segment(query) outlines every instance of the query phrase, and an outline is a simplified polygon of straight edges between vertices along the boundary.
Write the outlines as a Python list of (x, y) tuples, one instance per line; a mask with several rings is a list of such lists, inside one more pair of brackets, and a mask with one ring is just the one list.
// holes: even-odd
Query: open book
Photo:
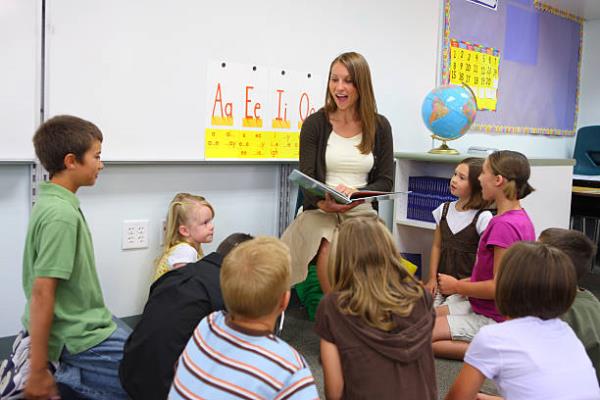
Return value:
[(402, 195), (410, 193), (401, 191), (397, 192), (365, 191), (359, 191), (355, 192), (349, 197), (303, 173), (296, 169), (294, 169), (290, 174), (288, 178), (291, 181), (297, 184), (313, 195), (321, 198), (325, 198), (326, 193), (329, 193), (334, 200), (341, 204), (349, 204), (355, 201), (362, 200), (369, 202), (393, 199)]

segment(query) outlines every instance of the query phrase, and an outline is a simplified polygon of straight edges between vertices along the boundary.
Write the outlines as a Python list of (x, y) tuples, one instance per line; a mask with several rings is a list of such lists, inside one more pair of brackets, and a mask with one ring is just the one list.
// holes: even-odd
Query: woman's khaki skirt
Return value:
[(363, 216), (369, 216), (377, 213), (369, 202), (358, 206), (344, 213), (329, 213), (319, 210), (310, 210), (300, 213), (297, 217), (282, 235), (281, 240), (290, 248), (292, 268), (291, 273), (291, 283), (294, 285), (305, 280), (306, 278), (309, 262), (314, 258), (317, 253), (323, 238), (331, 242), (335, 228), (348, 218)]

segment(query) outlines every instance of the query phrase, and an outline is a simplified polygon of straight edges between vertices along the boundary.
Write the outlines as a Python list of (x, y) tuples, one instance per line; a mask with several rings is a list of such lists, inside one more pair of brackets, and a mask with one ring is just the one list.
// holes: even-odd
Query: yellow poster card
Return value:
[(479, 110), (496, 110), (499, 78), (499, 63), (500, 57), (499, 50), (478, 45), (467, 42), (451, 39), (450, 44), (450, 71), (449, 76), (451, 84), (464, 84), (470, 87), (474, 93), (477, 101), (477, 106)]
[(244, 159), (299, 159), (299, 132), (248, 131), (250, 130), (206, 128), (205, 133), (205, 157), (208, 159), (233, 159), (237, 158)]

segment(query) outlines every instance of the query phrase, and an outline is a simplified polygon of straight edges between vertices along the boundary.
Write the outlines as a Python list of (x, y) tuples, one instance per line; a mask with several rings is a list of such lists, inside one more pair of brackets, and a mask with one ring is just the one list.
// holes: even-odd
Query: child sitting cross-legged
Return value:
[[(458, 197), (457, 201), (443, 203), (432, 212), (436, 225), (430, 260), (429, 278), (424, 287), (434, 296), (434, 306), (440, 306), (445, 300), (452, 301), (438, 291), (437, 284), (438, 273), (444, 273), (459, 279), (465, 279), (471, 276), (476, 257), (480, 236), (487, 227), (493, 216), (486, 208), (490, 206), (490, 201), (483, 200), (481, 184), (478, 179), (482, 171), (484, 159), (471, 157), (463, 160), (456, 167), (450, 182), (450, 190), (452, 194)], [(454, 297), (461, 297), (455, 293)]]
[(324, 297), (317, 310), (315, 330), (321, 338), (320, 348), (327, 399), (438, 399), (433, 354), (430, 343), (434, 318), (431, 295), (409, 274), (387, 228), (377, 217), (354, 217), (343, 222), (333, 236), (329, 261), (329, 280), (333, 285), (333, 291)]
[(446, 400), (487, 399), (491, 397), (477, 394), (485, 378), (492, 379), (506, 399), (580, 400), (600, 398), (600, 391), (593, 367), (583, 346), (569, 326), (558, 318), (571, 306), (576, 293), (576, 275), (570, 259), (559, 249), (539, 242), (522, 242), (512, 246), (503, 257), (497, 277), (496, 292), (496, 303), (498, 310), (508, 319), (502, 323), (488, 325), (481, 328), (469, 346), (464, 359), (465, 364), (447, 396)]
[[(584, 346), (589, 357), (596, 370), (596, 375), (600, 383), (600, 302), (593, 293), (579, 286), (573, 304), (566, 313), (562, 315), (561, 319), (568, 323)], [(539, 237), (539, 241), (556, 247), (564, 252), (572, 261), (577, 275), (578, 285), (582, 282), (585, 276), (590, 272), (596, 246), (586, 235), (579, 231), (557, 228), (550, 228), (543, 231)]]
[(181, 399), (200, 398), (225, 400), (242, 398), (253, 399), (314, 399), (318, 397), (313, 377), (305, 360), (297, 351), (273, 334), (277, 318), (287, 306), (290, 298), (290, 256), (288, 247), (278, 239), (263, 237), (240, 243), (223, 261), (220, 275), (222, 295), (228, 312), (217, 311), (204, 318), (197, 327), (179, 359), (169, 399)]
[(495, 296), (496, 272), (504, 254), (513, 243), (525, 240), (535, 240), (535, 232), (532, 222), (520, 202), (534, 190), (529, 184), (530, 166), (526, 157), (521, 153), (506, 150), (495, 152), (489, 155), (482, 166), (482, 171), (479, 178), (483, 200), (495, 202), (498, 214), (490, 220), (480, 239), (474, 264), (470, 278), (460, 279), (445, 273), (439, 273), (437, 279), (437, 288), (441, 294), (448, 296), (442, 305), (436, 308), (436, 318), (432, 338), (434, 354), (438, 357), (462, 360), (469, 343), (482, 326), (502, 322), (505, 318), (498, 311), (494, 302)]

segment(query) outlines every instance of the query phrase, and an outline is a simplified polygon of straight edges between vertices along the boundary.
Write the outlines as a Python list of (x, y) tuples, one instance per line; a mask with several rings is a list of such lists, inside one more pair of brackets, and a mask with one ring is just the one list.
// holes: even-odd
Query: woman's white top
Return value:
[[(479, 210), (471, 210), (457, 211), (456, 206), (457, 200), (450, 203), (446, 219), (449, 227), (452, 233), (455, 234), (461, 231), (470, 224), (478, 211)], [(477, 234), (481, 235), (486, 228), (493, 216), (490, 211), (483, 211), (479, 216), (476, 225)], [(439, 225), (442, 215), (444, 203), (443, 203), (432, 212), (434, 218), (437, 225)]]
[(481, 372), (486, 377), (493, 380), (506, 400), (516, 399), (563, 400), (573, 399), (582, 400), (600, 399), (600, 390), (594, 368), (582, 344), (568, 325), (557, 318), (546, 320), (529, 316), (482, 327), (469, 346), (464, 361)]
[(368, 174), (372, 168), (374, 163), (374, 158), (372, 152), (367, 155), (361, 154), (357, 146), (359, 145), (362, 139), (362, 133), (350, 138), (342, 137), (332, 130), (327, 143), (325, 158), (326, 162), (326, 176), (325, 183), (329, 186), (334, 187), (340, 184), (355, 188), (361, 188), (367, 185), (368, 181)]

